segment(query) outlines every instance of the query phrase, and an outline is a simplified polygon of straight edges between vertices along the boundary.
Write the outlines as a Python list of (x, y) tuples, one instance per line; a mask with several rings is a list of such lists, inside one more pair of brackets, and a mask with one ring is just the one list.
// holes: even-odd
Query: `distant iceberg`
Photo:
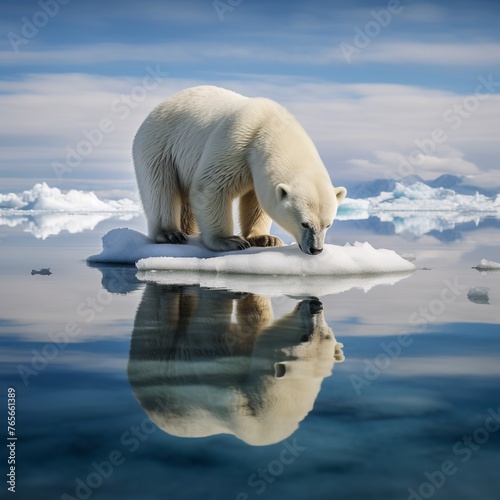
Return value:
[(396, 234), (407, 233), (419, 237), (432, 231), (442, 232), (447, 230), (454, 229), (457, 224), (472, 222), (477, 226), (487, 216), (500, 217), (500, 195), (490, 197), (477, 193), (473, 195), (459, 194), (452, 190), (441, 187), (432, 187), (420, 182), (409, 185), (396, 183), (393, 192), (381, 192), (379, 195), (363, 199), (352, 199), (346, 198), (339, 208), (336, 219), (345, 221), (354, 220), (363, 220), (376, 216), (380, 221), (392, 223)]
[[(500, 215), (500, 194), (495, 197), (490, 197), (477, 193), (473, 195), (459, 194), (452, 190), (441, 187), (431, 187), (419, 181), (411, 185), (396, 183), (393, 192), (382, 192), (377, 196), (360, 199), (346, 198), (339, 207), (338, 216), (344, 220), (359, 219), (361, 215), (375, 214), (380, 212), (389, 213), (441, 212), (454, 212), (462, 214), (490, 213)], [(142, 212), (140, 203), (127, 198), (102, 200), (98, 198), (94, 192), (73, 189), (64, 192), (57, 188), (52, 188), (43, 182), (36, 184), (30, 189), (18, 194), (14, 193), (0, 194), (0, 212), (5, 213), (14, 211), (100, 213), (115, 212)]]
[(129, 199), (125, 198), (114, 200), (101, 200), (91, 191), (84, 191), (72, 189), (64, 193), (59, 188), (51, 188), (45, 182), (34, 184), (33, 188), (26, 190), (19, 194), (14, 193), (0, 194), (0, 212), (12, 214), (14, 211), (27, 212), (79, 212), (77, 213), (138, 212), (142, 210), (140, 204)]
[[(421, 182), (416, 182), (410, 185), (396, 182), (393, 190), (363, 199), (346, 198), (339, 208), (336, 219), (342, 221), (365, 220), (376, 216), (380, 221), (392, 223), (396, 234), (407, 233), (419, 237), (432, 231), (442, 232), (453, 228), (458, 224), (473, 222), (477, 225), (488, 216), (500, 217), (500, 195), (490, 197), (478, 193), (474, 195), (460, 194), (451, 189), (440, 187), (433, 187)], [(93, 229), (100, 221), (118, 216), (122, 221), (137, 216), (143, 212), (140, 203), (126, 197), (115, 199), (100, 199), (93, 191), (71, 190), (64, 192), (57, 188), (53, 188), (42, 182), (21, 193), (0, 194), (0, 224), (12, 227), (20, 225), (23, 229), (39, 238), (45, 238), (63, 231), (74, 233)]]
[(139, 203), (127, 198), (100, 200), (93, 191), (71, 190), (64, 192), (57, 188), (51, 188), (44, 182), (35, 185), (30, 189), (18, 194), (14, 193), (0, 194), (0, 226), (16, 227), (20, 226), (23, 231), (31, 233), (37, 238), (42, 239), (59, 234), (64, 231), (74, 234), (89, 230), (93, 230), (99, 223), (112, 217), (118, 217), (122, 220), (129, 220), (143, 212)]
[(396, 212), (400, 213), (429, 212), (454, 212), (462, 214), (489, 213), (500, 215), (500, 195), (490, 197), (477, 193), (473, 195), (458, 194), (453, 190), (440, 187), (431, 187), (421, 182), (417, 182), (411, 185), (407, 186), (397, 182), (392, 192), (381, 192), (378, 196), (362, 199), (345, 199), (339, 208), (339, 215), (348, 219), (352, 212), (365, 212), (373, 214), (380, 212), (391, 213)]

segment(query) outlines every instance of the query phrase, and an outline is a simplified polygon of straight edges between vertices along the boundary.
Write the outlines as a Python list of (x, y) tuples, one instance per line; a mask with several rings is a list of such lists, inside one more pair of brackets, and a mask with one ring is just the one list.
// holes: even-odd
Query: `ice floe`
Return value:
[(186, 245), (156, 244), (143, 234), (127, 228), (110, 230), (103, 238), (103, 248), (101, 253), (87, 258), (90, 263), (108, 263), (135, 264), (140, 271), (187, 271), (237, 274), (283, 276), (343, 276), (380, 274), (413, 271), (415, 266), (392, 250), (373, 248), (368, 242), (342, 246), (326, 244), (321, 255), (310, 256), (301, 252), (296, 244), (270, 248), (251, 248), (243, 251), (222, 253), (207, 250), (198, 239), (190, 236)]

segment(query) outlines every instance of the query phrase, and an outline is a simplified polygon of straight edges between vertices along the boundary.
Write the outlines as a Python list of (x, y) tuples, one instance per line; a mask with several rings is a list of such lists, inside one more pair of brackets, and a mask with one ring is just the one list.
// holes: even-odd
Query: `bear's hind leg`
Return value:
[(279, 238), (269, 234), (272, 222), (271, 218), (263, 211), (253, 190), (240, 197), (240, 209), (239, 209), (240, 223), (243, 237), (249, 242), (251, 246), (264, 247), (282, 246), (284, 242)]
[(186, 235), (181, 228), (181, 198), (178, 187), (174, 184), (165, 183), (164, 187), (160, 196), (161, 204), (159, 208), (161, 220), (159, 226), (157, 222), (154, 228), (150, 229), (149, 233), (151, 238), (157, 243), (178, 244), (183, 244), (187, 242)]
[(163, 155), (158, 157), (153, 157), (134, 144), (134, 164), (142, 203), (147, 221), (149, 239), (157, 243), (186, 243), (186, 237), (181, 230), (181, 197), (180, 188), (172, 160), (165, 159)]

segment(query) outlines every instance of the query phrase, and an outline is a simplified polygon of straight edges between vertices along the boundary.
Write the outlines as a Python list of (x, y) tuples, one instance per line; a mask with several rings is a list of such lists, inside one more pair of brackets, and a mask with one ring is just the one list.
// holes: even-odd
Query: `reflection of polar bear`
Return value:
[[(187, 234), (196, 234), (200, 228), (202, 243), (213, 251), (239, 250), (251, 246), (274, 246), (282, 244), (278, 237), (269, 235), (272, 219), (294, 236), (302, 251), (308, 254), (321, 253), (326, 230), (335, 218), (338, 205), (345, 197), (346, 188), (332, 186), (329, 176), (311, 139), (292, 115), (276, 102), (262, 98), (247, 98), (230, 91), (211, 86), (199, 86), (179, 92), (154, 109), (139, 128), (133, 144), (134, 165), (141, 197), (148, 223), (148, 235), (159, 243), (185, 243)], [(232, 200), (240, 198), (240, 222), (243, 238), (233, 235)]]
[[(323, 378), (330, 375), (334, 362), (343, 360), (342, 349), (324, 319), (321, 302), (316, 299), (302, 301), (291, 313), (274, 322), (269, 299), (251, 294), (235, 294), (230, 292), (192, 287), (168, 286), (148, 283), (137, 313), (132, 336), (128, 374), (135, 395), (150, 418), (163, 430), (176, 436), (199, 437), (222, 433), (232, 434), (252, 445), (272, 444), (286, 438), (297, 428), (299, 422), (311, 411)], [(234, 301), (236, 304), (236, 322), (232, 322)]]

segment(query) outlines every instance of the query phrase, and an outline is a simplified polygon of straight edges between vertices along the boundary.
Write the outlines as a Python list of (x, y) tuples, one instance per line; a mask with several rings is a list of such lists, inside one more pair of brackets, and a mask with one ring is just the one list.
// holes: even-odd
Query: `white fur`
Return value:
[[(282, 244), (280, 239), (270, 235), (271, 219), (293, 235), (304, 253), (318, 253), (322, 249), (325, 233), (336, 214), (338, 205), (345, 197), (345, 188), (334, 188), (312, 140), (291, 114), (280, 105), (269, 99), (244, 97), (231, 91), (211, 86), (199, 86), (181, 91), (155, 108), (141, 125), (134, 140), (133, 157), (140, 194), (148, 222), (148, 235), (157, 242), (184, 243), (186, 234), (195, 234), (200, 231), (203, 244), (211, 250), (220, 251), (238, 250), (250, 246), (274, 246)], [(236, 198), (240, 198), (240, 223), (243, 237), (234, 236), (231, 203)]]

